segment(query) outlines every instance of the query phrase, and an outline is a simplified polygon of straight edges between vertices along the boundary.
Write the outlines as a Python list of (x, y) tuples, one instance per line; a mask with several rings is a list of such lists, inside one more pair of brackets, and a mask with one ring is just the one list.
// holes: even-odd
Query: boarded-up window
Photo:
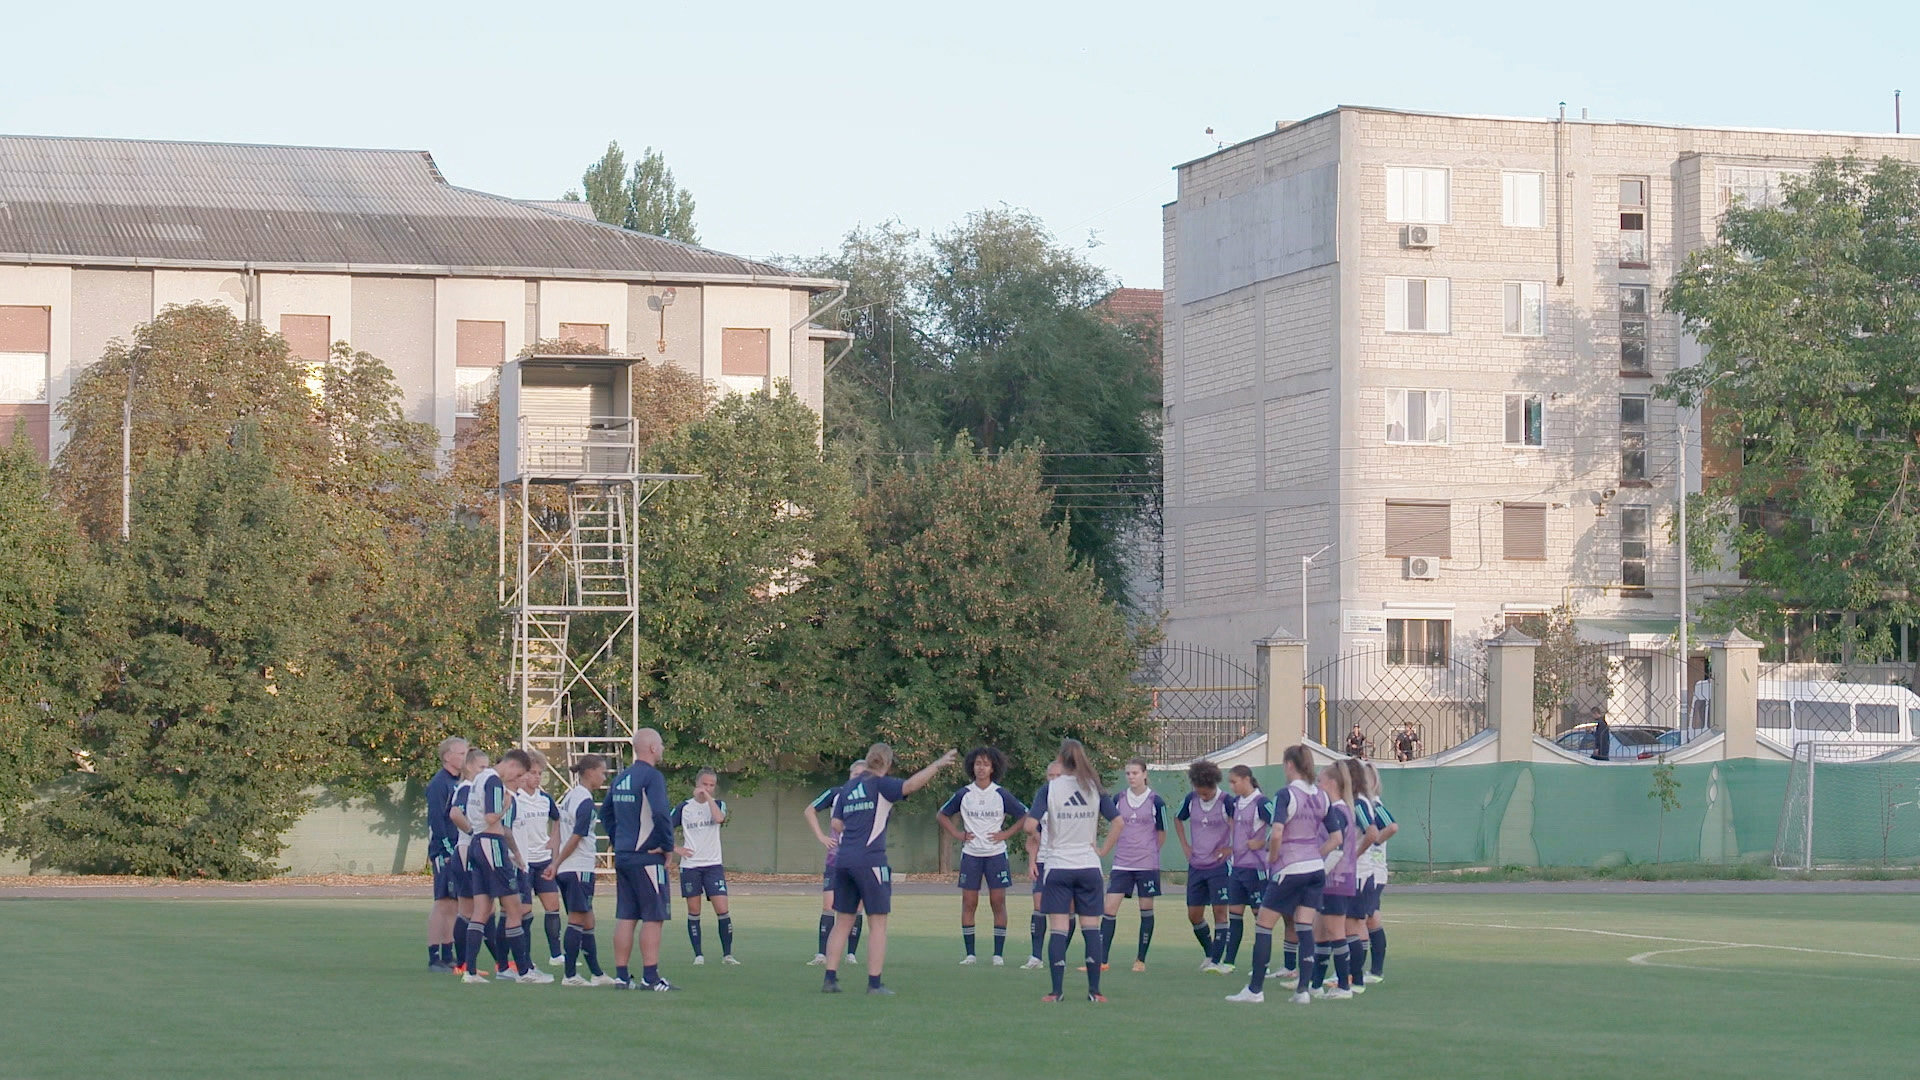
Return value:
[(48, 402), (48, 364), (50, 349), (50, 309), (42, 306), (0, 306), (0, 404), (39, 404)]
[(1546, 508), (1544, 504), (1506, 504), (1503, 508), (1503, 553), (1506, 560), (1528, 560), (1537, 561), (1546, 559)]
[(603, 349), (608, 348), (609, 329), (607, 324), (570, 323), (559, 323), (559, 335), (562, 340), (593, 346)]
[(463, 367), (488, 367), (497, 368), (503, 365), (505, 348), (505, 323), (500, 321), (468, 320), (456, 320), (456, 365)]
[(280, 334), (287, 342), (292, 359), (309, 363), (323, 363), (328, 359), (330, 350), (330, 317), (322, 315), (283, 314), (280, 318)]
[(1419, 556), (1451, 558), (1450, 530), (1451, 503), (1444, 502), (1387, 501), (1385, 505), (1386, 519), (1386, 556), (1392, 558)]
[(768, 374), (770, 363), (770, 331), (766, 329), (745, 329), (727, 328), (722, 330), (722, 374), (726, 376), (741, 376), (764, 377)]

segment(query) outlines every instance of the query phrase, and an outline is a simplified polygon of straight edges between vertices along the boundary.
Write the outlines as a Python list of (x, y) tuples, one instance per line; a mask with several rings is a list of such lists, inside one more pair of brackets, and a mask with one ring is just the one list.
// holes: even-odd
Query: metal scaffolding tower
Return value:
[(512, 622), (511, 682), (521, 721), (521, 746), (541, 750), (562, 778), (573, 758), (599, 752), (620, 763), (628, 758), (640, 700), (636, 525), (640, 508), (666, 484), (692, 475), (639, 473), (630, 376), (635, 357), (566, 355), (525, 357), (504, 365), (499, 386), (500, 446), (499, 556), (501, 601)]

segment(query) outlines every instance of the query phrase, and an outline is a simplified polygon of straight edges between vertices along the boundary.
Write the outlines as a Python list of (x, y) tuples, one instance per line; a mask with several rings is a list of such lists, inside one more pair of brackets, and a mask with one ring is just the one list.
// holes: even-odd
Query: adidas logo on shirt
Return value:
[(1081, 806), (1087, 806), (1088, 802), (1083, 793), (1077, 791), (1067, 800), (1066, 805), (1070, 807)]

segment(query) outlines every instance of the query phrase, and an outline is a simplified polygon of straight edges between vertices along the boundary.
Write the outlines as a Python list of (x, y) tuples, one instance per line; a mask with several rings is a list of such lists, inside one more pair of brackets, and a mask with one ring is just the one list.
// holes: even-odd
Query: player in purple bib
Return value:
[[(1231, 855), (1231, 824), (1226, 796), (1218, 790), (1223, 773), (1212, 761), (1201, 760), (1191, 763), (1187, 771), (1191, 789), (1176, 815), (1175, 832), (1188, 863), (1186, 892), (1188, 915), (1192, 930), (1203, 951), (1202, 972), (1216, 972), (1215, 955), (1225, 948), (1226, 933), (1228, 861)], [(1207, 908), (1212, 907), (1212, 927), (1207, 926)]]
[[(1341, 828), (1336, 831), (1329, 825), (1329, 833), (1337, 843), (1337, 849), (1327, 858), (1323, 905), (1315, 928), (1316, 948), (1312, 984), (1317, 996), (1338, 999), (1352, 998), (1346, 941), (1347, 915), (1353, 908), (1358, 888), (1358, 858), (1365, 841), (1352, 808), (1352, 788), (1345, 762), (1336, 762), (1321, 770), (1318, 784), (1330, 803), (1330, 812), (1339, 811)], [(1337, 980), (1331, 988), (1324, 983), (1330, 966)], [(1306, 956), (1302, 951), (1302, 969), (1306, 969)]]
[(1125, 764), (1127, 788), (1114, 799), (1125, 829), (1113, 848), (1112, 867), (1107, 885), (1105, 915), (1102, 922), (1102, 939), (1110, 949), (1117, 927), (1117, 916), (1124, 900), (1138, 893), (1140, 926), (1134, 972), (1143, 972), (1154, 929), (1154, 898), (1160, 894), (1161, 851), (1166, 837), (1166, 800), (1147, 786), (1147, 762), (1137, 756)]
[(1332, 805), (1326, 794), (1313, 784), (1314, 764), (1310, 749), (1302, 743), (1287, 748), (1282, 758), (1289, 783), (1272, 799), (1274, 827), (1269, 832), (1267, 855), (1272, 870), (1257, 919), (1250, 980), (1245, 990), (1229, 997), (1228, 1001), (1253, 1003), (1264, 1002), (1263, 987), (1272, 953), (1273, 930), (1282, 918), (1290, 918), (1300, 953), (1310, 961), (1300, 966), (1296, 991), (1291, 998), (1296, 1004), (1309, 1002), (1308, 981), (1315, 952), (1315, 921), (1322, 903), (1322, 891), (1326, 881), (1325, 860), (1348, 823), (1343, 810)]
[(1371, 879), (1375, 861), (1371, 853), (1382, 837), (1373, 815), (1370, 778), (1365, 762), (1358, 758), (1350, 758), (1338, 763), (1348, 782), (1354, 821), (1352, 826), (1360, 837), (1354, 853), (1355, 894), (1349, 901), (1344, 918), (1344, 945), (1347, 955), (1347, 974), (1341, 985), (1355, 994), (1364, 994), (1369, 905), (1374, 895)]
[(1244, 914), (1248, 905), (1258, 908), (1264, 893), (1268, 870), (1265, 853), (1272, 814), (1270, 803), (1259, 789), (1251, 767), (1237, 764), (1229, 772), (1228, 814), (1231, 824), (1229, 847), (1232, 851), (1228, 881), (1228, 932), (1224, 949), (1215, 955), (1215, 972), (1224, 974), (1233, 972), (1244, 935)]

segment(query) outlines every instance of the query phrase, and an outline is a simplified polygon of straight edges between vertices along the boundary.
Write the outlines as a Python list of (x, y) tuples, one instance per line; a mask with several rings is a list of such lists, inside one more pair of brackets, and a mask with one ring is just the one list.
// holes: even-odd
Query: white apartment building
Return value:
[(396, 373), (410, 418), (436, 425), (446, 446), (495, 386), (500, 365), (537, 339), (572, 339), (698, 372), (720, 391), (753, 391), (785, 379), (817, 411), (822, 403), (824, 339), (845, 335), (814, 325), (813, 316), (844, 283), (803, 277), (767, 264), (600, 224), (574, 205), (521, 201), (452, 186), (426, 152), (10, 136), (0, 136), (0, 439), (22, 424), (44, 454), (57, 454), (65, 441), (56, 408), (85, 367), (171, 303), (213, 302), (283, 335), (297, 359), (320, 363), (338, 341), (380, 357)]
[[(1343, 106), (1178, 166), (1178, 200), (1165, 207), (1165, 572), (1169, 638), (1248, 656), (1252, 639), (1306, 632), (1310, 666), (1368, 643), (1385, 645), (1391, 663), (1436, 664), (1511, 616), (1571, 603), (1595, 640), (1671, 635), (1678, 616), (1678, 554), (1668, 532), (1676, 504), (1681, 420), (1692, 430), (1686, 474), (1699, 491), (1699, 424), (1650, 394), (1663, 375), (1699, 360), (1699, 350), (1661, 305), (1662, 290), (1688, 253), (1709, 243), (1732, 200), (1776, 198), (1782, 178), (1827, 155), (1920, 160), (1916, 137), (1658, 126), (1644, 123), (1453, 116)], [(1302, 559), (1324, 549), (1308, 570), (1302, 623)]]

